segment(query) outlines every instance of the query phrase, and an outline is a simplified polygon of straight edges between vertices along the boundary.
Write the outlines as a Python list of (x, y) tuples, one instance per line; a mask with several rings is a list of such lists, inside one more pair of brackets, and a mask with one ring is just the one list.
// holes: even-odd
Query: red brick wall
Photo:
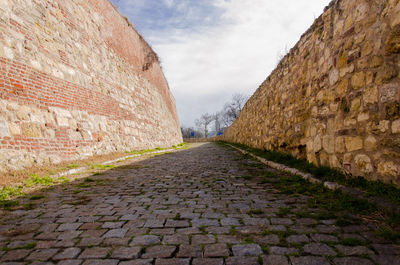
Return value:
[(0, 4), (0, 169), (16, 169), (38, 163), (55, 162), (66, 159), (79, 159), (92, 155), (127, 150), (173, 145), (182, 141), (175, 103), (158, 61), (154, 60), (145, 68), (147, 56), (153, 54), (152, 50), (125, 18), (118, 13), (108, 0), (70, 1), (52, 0), (24, 0), (22, 1), (10, 1)]

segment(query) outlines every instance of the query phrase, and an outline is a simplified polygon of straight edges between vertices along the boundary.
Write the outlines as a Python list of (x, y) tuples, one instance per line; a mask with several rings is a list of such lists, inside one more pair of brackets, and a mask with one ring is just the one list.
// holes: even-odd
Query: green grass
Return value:
[[(369, 181), (361, 177), (347, 178), (342, 172), (337, 169), (324, 166), (319, 167), (305, 160), (296, 158), (289, 154), (276, 151), (256, 149), (257, 148), (252, 148), (242, 144), (232, 143), (228, 143), (230, 144), (271, 161), (283, 164), (311, 174), (315, 177), (324, 181), (329, 181), (336, 182), (340, 184), (361, 189), (368, 196), (378, 196), (383, 197), (394, 203), (400, 203), (400, 190), (393, 185), (383, 183), (379, 181)], [(223, 142), (219, 143), (223, 145), (227, 143)]]
[(340, 239), (340, 244), (347, 246), (355, 246), (364, 245), (365, 243), (365, 242), (359, 239), (355, 238), (342, 238), (344, 239)]
[(103, 170), (112, 169), (116, 167), (115, 165), (108, 165), (98, 164), (94, 164), (90, 166), (92, 167), (90, 168), (94, 169), (98, 169)]
[(69, 169), (74, 169), (79, 167), (79, 165), (77, 164), (71, 164), (66, 167)]
[(18, 201), (4, 200), (2, 201), (0, 201), (0, 207), (7, 210), (8, 209), (12, 208), (12, 207), (20, 205), (19, 204), (19, 202)]
[(39, 176), (38, 174), (31, 174), (31, 177), (27, 180), (25, 181), (24, 185), (27, 187), (32, 187), (36, 185), (49, 186), (53, 184), (54, 184), (55, 180), (47, 175), (43, 176)]
[(12, 197), (17, 196), (19, 196), (23, 194), (22, 189), (22, 187), (15, 187), (7, 186), (5, 187), (1, 187), (0, 190), (0, 202), (3, 201), (7, 200)]
[(252, 209), (248, 211), (248, 214), (253, 215), (258, 215), (263, 214), (263, 213), (262, 209)]
[(34, 195), (29, 198), (31, 200), (37, 200), (47, 197), (43, 195)]
[(35, 242), (30, 242), (32, 243), (28, 243), (24, 245), (12, 248), (9, 248), (5, 247), (1, 249), (4, 251), (8, 251), (20, 249), (33, 249), (35, 247), (37, 243)]

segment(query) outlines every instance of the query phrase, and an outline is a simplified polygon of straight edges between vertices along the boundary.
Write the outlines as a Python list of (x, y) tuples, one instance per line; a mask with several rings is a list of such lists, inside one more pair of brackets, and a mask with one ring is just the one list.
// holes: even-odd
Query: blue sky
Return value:
[(206, 112), (213, 113), (218, 112), (234, 93), (241, 93), (251, 95), (277, 65), (279, 58), (297, 42), (302, 34), (310, 27), (315, 19), (323, 12), (323, 8), (329, 4), (330, 0), (144, 0), (111, 0), (118, 8), (121, 13), (125, 15), (159, 55), (164, 72), (176, 101), (180, 121), (182, 126), (194, 126), (194, 120)]

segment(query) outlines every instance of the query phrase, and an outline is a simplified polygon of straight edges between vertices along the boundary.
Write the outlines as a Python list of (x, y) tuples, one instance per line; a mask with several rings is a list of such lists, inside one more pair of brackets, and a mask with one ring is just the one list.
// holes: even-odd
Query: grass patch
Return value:
[(289, 208), (285, 208), (281, 207), (283, 208), (279, 208), (279, 212), (276, 214), (280, 217), (282, 217), (288, 215), (290, 213), (290, 209)]
[(365, 243), (365, 242), (359, 239), (355, 238), (342, 238), (344, 239), (340, 239), (340, 244), (347, 246), (355, 246), (364, 245)]
[(22, 249), (33, 249), (36, 245), (38, 243), (34, 242), (29, 242), (31, 243), (28, 243), (24, 245), (16, 247), (11, 248), (7, 248), (7, 247), (2, 248), (3, 251), (8, 251)]
[(102, 170), (112, 169), (116, 167), (115, 165), (110, 165), (106, 164), (108, 165), (98, 164), (95, 164), (91, 165), (92, 170), (93, 169), (97, 169)]
[(390, 228), (380, 228), (375, 231), (375, 233), (376, 235), (391, 241), (398, 242), (400, 241), (400, 233), (399, 231), (395, 231)]
[(1, 187), (0, 190), (0, 202), (3, 201), (7, 200), (12, 197), (17, 196), (19, 196), (23, 194), (22, 189), (22, 187), (15, 187), (7, 186), (5, 187)]
[(6, 200), (4, 201), (0, 201), (0, 207), (7, 210), (11, 208), (19, 205), (19, 202), (18, 201), (14, 201)]
[(253, 215), (260, 215), (264, 213), (262, 210), (263, 209), (252, 209), (248, 211), (248, 214)]
[(31, 177), (25, 182), (25, 186), (28, 187), (32, 187), (36, 185), (49, 186), (53, 184), (54, 184), (55, 180), (47, 175), (43, 176), (39, 176), (38, 174), (31, 174)]
[(66, 166), (68, 167), (66, 168), (70, 169), (74, 169), (79, 167), (79, 165), (77, 164), (71, 164)]
[(38, 200), (46, 197), (43, 195), (34, 195), (32, 196), (28, 199), (33, 200)]
[[(400, 190), (393, 185), (384, 183), (377, 181), (369, 181), (362, 177), (348, 178), (339, 170), (324, 166), (319, 167), (305, 160), (296, 158), (289, 154), (276, 151), (265, 150), (252, 148), (242, 144), (232, 143), (228, 143), (230, 144), (271, 161), (283, 164), (311, 174), (315, 177), (324, 181), (329, 181), (336, 182), (343, 185), (358, 188), (363, 191), (364, 191), (367, 196), (378, 196), (383, 197), (394, 203), (400, 203)], [(221, 142), (221, 144), (226, 144), (225, 142)]]

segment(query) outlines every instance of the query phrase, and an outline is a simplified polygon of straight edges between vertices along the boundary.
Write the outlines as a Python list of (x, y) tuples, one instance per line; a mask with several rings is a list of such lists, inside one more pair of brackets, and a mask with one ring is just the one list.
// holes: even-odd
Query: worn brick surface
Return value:
[[(63, 184), (45, 192), (46, 197), (31, 210), (11, 210), (0, 216), (0, 263), (42, 261), (64, 265), (101, 264), (135, 265), (164, 264), (248, 265), (259, 264), (259, 258), (264, 264), (320, 265), (331, 264), (369, 264), (373, 262), (380, 264), (397, 265), (400, 255), (398, 246), (382, 239), (372, 238), (374, 225), (365, 222), (353, 227), (360, 232), (348, 232), (335, 225), (336, 220), (326, 220), (299, 218), (292, 214), (276, 216), (280, 208), (307, 209), (308, 196), (294, 196), (281, 193), (268, 183), (261, 184), (257, 177), (267, 169), (231, 150), (212, 144), (197, 144), (194, 148), (137, 162), (107, 171), (100, 175), (90, 177), (95, 180), (85, 195), (89, 199), (79, 204), (67, 204), (80, 199), (82, 194), (73, 192), (81, 189), (79, 182)], [(359, 239), (360, 246), (345, 246), (339, 241), (346, 238)], [(313, 231), (308, 234), (302, 231), (318, 226), (326, 232)], [(249, 209), (260, 209), (262, 213), (251, 216)], [(135, 216), (132, 220), (121, 220), (131, 214)], [(241, 178), (247, 175), (255, 176), (250, 180)], [(313, 207), (312, 212), (322, 211)], [(14, 249), (27, 247), (33, 249)], [(186, 224), (196, 224), (191, 227)]]

